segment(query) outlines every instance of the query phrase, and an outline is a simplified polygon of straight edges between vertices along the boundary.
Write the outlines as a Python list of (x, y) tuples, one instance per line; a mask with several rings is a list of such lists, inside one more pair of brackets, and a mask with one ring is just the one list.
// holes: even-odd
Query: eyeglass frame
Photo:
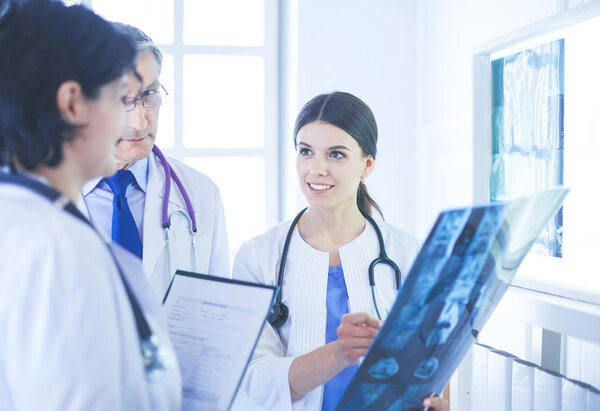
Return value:
[[(169, 94), (165, 87), (161, 83), (160, 86), (164, 92), (164, 98), (160, 90), (154, 92), (158, 94), (161, 100), (159, 104), (155, 106), (151, 107), (147, 107), (145, 104), (145, 98), (151, 97), (147, 95), (140, 97), (131, 97), (125, 96), (122, 100), (126, 112), (134, 111), (137, 105), (137, 101), (142, 101), (142, 108), (150, 109), (157, 108), (162, 105), (166, 102), (166, 98)], [(125, 102), (131, 99), (130, 104)], [(145, 92), (150, 91), (149, 89)]]

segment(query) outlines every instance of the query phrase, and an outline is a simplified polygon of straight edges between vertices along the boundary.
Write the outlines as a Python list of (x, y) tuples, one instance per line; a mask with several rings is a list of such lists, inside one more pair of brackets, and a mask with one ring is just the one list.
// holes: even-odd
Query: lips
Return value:
[(144, 136), (126, 137), (120, 137), (118, 141), (137, 142), (143, 141), (146, 137), (150, 137), (150, 135), (146, 135)]

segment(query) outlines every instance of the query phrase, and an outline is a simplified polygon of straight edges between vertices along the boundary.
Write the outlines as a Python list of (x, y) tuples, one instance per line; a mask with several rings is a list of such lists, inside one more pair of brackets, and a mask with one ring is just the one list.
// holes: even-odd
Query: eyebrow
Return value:
[[(328, 148), (328, 150), (344, 150), (351, 151), (350, 149), (345, 146), (341, 145), (337, 145), (339, 146), (333, 146)], [(312, 148), (313, 147), (309, 144), (303, 142), (299, 142), (298, 145), (299, 146), (304, 146), (308, 148)]]
[(141, 88), (140, 94), (141, 94), (147, 91), (152, 88), (158, 88), (160, 84), (159, 80), (156, 80), (144, 88), (142, 90)]

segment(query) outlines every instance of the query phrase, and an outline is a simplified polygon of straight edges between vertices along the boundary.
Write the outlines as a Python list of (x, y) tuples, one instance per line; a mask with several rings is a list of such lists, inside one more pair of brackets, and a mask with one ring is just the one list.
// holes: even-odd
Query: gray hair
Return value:
[(138, 28), (130, 25), (118, 22), (113, 22), (114, 27), (120, 32), (130, 37), (136, 48), (138, 55), (146, 51), (150, 51), (154, 54), (158, 68), (158, 73), (161, 73), (163, 57), (162, 53), (158, 47), (148, 35)]

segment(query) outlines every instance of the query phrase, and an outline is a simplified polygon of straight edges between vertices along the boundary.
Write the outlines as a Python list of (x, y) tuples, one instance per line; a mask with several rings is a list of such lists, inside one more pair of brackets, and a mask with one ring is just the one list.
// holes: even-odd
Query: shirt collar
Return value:
[[(129, 169), (132, 173), (134, 177), (136, 183), (141, 190), (145, 193), (147, 189), (148, 175), (148, 157), (137, 161), (132, 164)], [(97, 178), (93, 179), (84, 184), (82, 191), (83, 196), (86, 196), (94, 190), (99, 184), (103, 179), (101, 176)]]
[(132, 173), (139, 188), (145, 193), (147, 189), (148, 173), (148, 157), (144, 158), (133, 163), (129, 169)]

